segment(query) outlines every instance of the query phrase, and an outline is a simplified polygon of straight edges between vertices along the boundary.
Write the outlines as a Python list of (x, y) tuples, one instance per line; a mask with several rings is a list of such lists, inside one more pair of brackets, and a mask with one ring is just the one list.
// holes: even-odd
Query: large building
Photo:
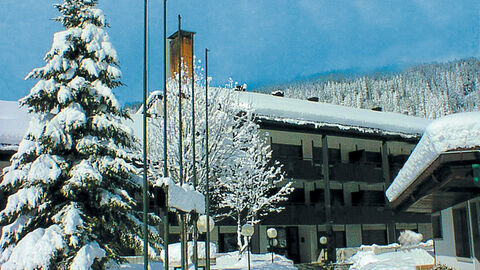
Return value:
[[(294, 181), (295, 190), (287, 201), (283, 212), (267, 216), (258, 226), (252, 241), (253, 252), (267, 252), (267, 241), (266, 230), (271, 227), (278, 229), (280, 245), (277, 252), (283, 253), (296, 262), (310, 262), (317, 259), (320, 247), (317, 239), (327, 234), (334, 248), (357, 247), (363, 244), (384, 244), (396, 242), (401, 230), (409, 229), (420, 232), (428, 239), (432, 236), (430, 216), (426, 214), (394, 212), (385, 198), (384, 192), (405, 162), (430, 121), (425, 119), (392, 113), (351, 108), (312, 101), (291, 99), (279, 96), (248, 92), (235, 92), (235, 99), (248, 105), (253, 111), (264, 135), (270, 143), (273, 153), (273, 159), (280, 161), (288, 178)], [(235, 226), (222, 225), (213, 234), (221, 252), (236, 248)]]
[[(396, 212), (391, 208), (385, 197), (385, 191), (397, 174), (412, 151), (430, 120), (393, 113), (352, 108), (311, 101), (294, 99), (273, 95), (234, 90), (231, 97), (243, 107), (247, 107), (253, 111), (261, 133), (272, 148), (272, 159), (280, 162), (288, 179), (294, 182), (295, 190), (283, 205), (286, 209), (279, 213), (270, 214), (257, 225), (251, 242), (253, 252), (266, 253), (268, 248), (267, 229), (273, 227), (277, 229), (279, 245), (276, 251), (299, 263), (316, 261), (321, 248), (318, 241), (321, 236), (328, 236), (331, 248), (357, 247), (363, 244), (386, 244), (396, 242), (401, 231), (407, 229), (422, 233), (426, 239), (433, 237), (429, 214)], [(223, 221), (217, 225), (211, 235), (211, 239), (217, 243), (220, 252), (234, 251), (237, 247), (236, 225), (232, 220)], [(171, 232), (178, 233), (178, 229), (174, 225)], [(213, 88), (212, 91), (228, 91)], [(172, 240), (176, 240), (179, 236), (172, 236)]]

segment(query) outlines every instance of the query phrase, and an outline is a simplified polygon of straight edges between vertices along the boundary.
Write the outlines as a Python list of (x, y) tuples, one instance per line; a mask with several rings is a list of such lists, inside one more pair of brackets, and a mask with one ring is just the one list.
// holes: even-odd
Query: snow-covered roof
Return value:
[(407, 161), (399, 172), (397, 176), (386, 192), (386, 196), (391, 202), (398, 198), (432, 162), (436, 160), (439, 155), (449, 151), (465, 149), (470, 149), (480, 147), (480, 112), (470, 112), (468, 113), (460, 113), (447, 116), (434, 121), (428, 126), (424, 134)]
[(27, 109), (23, 107), (21, 107), (17, 101), (8, 101), (0, 100), (0, 149), (7, 150), (15, 150), (25, 134), (29, 124), (30, 116)]
[(255, 114), (262, 119), (278, 121), (290, 124), (299, 125), (313, 125), (317, 128), (326, 127), (331, 127), (343, 130), (353, 130), (365, 133), (379, 133), (383, 135), (397, 135), (406, 138), (418, 137), (422, 135), (426, 127), (432, 120), (396, 113), (375, 111), (317, 102), (308, 101), (252, 92), (234, 92), (240, 102), (251, 106)]

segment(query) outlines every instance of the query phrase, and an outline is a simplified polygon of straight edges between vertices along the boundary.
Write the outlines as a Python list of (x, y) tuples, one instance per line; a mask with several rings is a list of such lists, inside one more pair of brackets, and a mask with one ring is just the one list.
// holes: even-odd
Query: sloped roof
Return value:
[(480, 112), (468, 112), (449, 115), (434, 121), (428, 126), (424, 134), (407, 161), (385, 193), (390, 202), (397, 199), (436, 159), (444, 153), (457, 150), (462, 150), (475, 149), (480, 147)]
[(405, 138), (419, 138), (425, 130), (426, 126), (432, 122), (432, 120), (423, 118), (410, 116), (397, 113), (374, 111), (324, 103), (275, 96), (266, 94), (250, 92), (235, 92), (234, 95), (243, 106), (249, 106), (259, 118), (301, 126), (302, 125), (312, 125), (318, 128), (333, 127), (344, 131), (353, 130), (364, 133), (374, 133), (384, 135), (396, 135)]

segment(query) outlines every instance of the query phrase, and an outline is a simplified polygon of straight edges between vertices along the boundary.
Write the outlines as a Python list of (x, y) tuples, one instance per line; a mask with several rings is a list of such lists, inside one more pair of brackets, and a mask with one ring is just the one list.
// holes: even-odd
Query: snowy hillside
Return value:
[(470, 58), (462, 60), (438, 64), (419, 65), (400, 73), (390, 74), (379, 74), (357, 77), (329, 77), (325, 76), (314, 80), (305, 81), (267, 87), (258, 91), (269, 93), (274, 90), (283, 90), (286, 97), (305, 99), (312, 97), (318, 97), (319, 101), (328, 103), (368, 109), (380, 107), (385, 111), (404, 113), (421, 117), (434, 118), (457, 112), (480, 110), (480, 59)]

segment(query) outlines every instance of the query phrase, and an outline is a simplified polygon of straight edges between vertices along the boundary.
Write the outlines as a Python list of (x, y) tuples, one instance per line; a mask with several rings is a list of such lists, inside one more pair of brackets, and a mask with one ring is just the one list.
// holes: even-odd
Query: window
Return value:
[(346, 236), (345, 231), (334, 231), (335, 243), (335, 247), (338, 248), (345, 248), (346, 246)]
[(341, 153), (340, 149), (329, 148), (328, 151), (329, 164), (332, 164), (341, 163)]
[(382, 160), (381, 153), (379, 152), (372, 152), (366, 151), (365, 154), (366, 158), (366, 162), (370, 163), (381, 164)]
[(357, 150), (359, 151), (355, 151), (349, 152), (349, 161), (352, 162), (359, 162), (363, 161), (364, 153), (366, 151), (362, 150)]
[(302, 188), (297, 188), (289, 195), (289, 199), (288, 201), (289, 203), (298, 204), (304, 204), (305, 202), (305, 196), (304, 189)]
[(344, 197), (343, 190), (339, 190), (334, 189), (330, 190), (331, 194), (330, 195), (331, 205), (335, 207), (336, 206), (343, 206), (344, 204)]
[(313, 147), (312, 151), (313, 159), (313, 160), (315, 164), (322, 164), (323, 162), (323, 154), (322, 147)]
[(237, 240), (236, 233), (220, 233), (219, 236), (219, 252), (225, 253), (237, 250)]
[(383, 191), (373, 191), (361, 190), (357, 192), (352, 192), (352, 205), (357, 206), (384, 206), (385, 204), (385, 196)]
[(475, 257), (480, 260), (480, 215), (479, 210), (480, 210), (478, 206), (479, 202), (474, 202), (470, 203), (471, 220), (472, 226), (472, 233), (474, 249), (475, 253)]
[(456, 256), (460, 257), (471, 258), (471, 249), (469, 237), (469, 229), (467, 215), (467, 211), (465, 206), (453, 209), (453, 219), (455, 242)]
[(367, 245), (377, 244), (378, 245), (384, 245), (388, 244), (387, 241), (387, 231), (385, 230), (362, 230), (362, 244)]
[(275, 158), (286, 159), (297, 160), (301, 160), (303, 157), (302, 151), (302, 147), (300, 144), (299, 146), (295, 145), (281, 144), (272, 143), (271, 145), (272, 151), (272, 157)]
[(316, 189), (311, 191), (310, 192), (310, 199), (311, 203), (317, 203), (324, 204), (325, 200), (324, 199), (324, 189)]
[(441, 215), (439, 214), (437, 215), (432, 215), (431, 219), (432, 221), (433, 238), (435, 239), (439, 239), (443, 238), (442, 227)]
[[(328, 151), (328, 155), (329, 163), (332, 164), (340, 163), (341, 161), (341, 149), (329, 148)], [(323, 152), (322, 147), (313, 147), (313, 159), (314, 163), (318, 164), (322, 164), (323, 162)]]

